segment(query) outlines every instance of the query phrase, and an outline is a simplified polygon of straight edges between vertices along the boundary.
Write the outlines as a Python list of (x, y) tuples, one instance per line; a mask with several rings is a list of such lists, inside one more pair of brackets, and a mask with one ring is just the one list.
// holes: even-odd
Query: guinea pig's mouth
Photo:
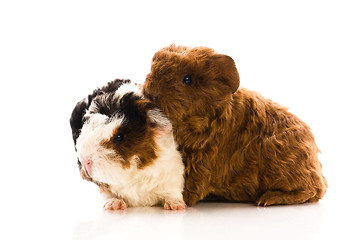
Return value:
[(81, 163), (79, 159), (78, 160), (78, 165), (81, 176), (84, 180), (91, 181), (92, 181), (92, 179), (87, 171)]

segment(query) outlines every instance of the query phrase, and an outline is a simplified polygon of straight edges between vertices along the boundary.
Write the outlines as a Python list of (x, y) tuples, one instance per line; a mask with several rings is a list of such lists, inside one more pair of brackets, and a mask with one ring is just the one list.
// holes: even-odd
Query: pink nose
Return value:
[(84, 167), (89, 176), (91, 176), (92, 172), (92, 168), (93, 162), (92, 158), (90, 156), (84, 157), (81, 156), (80, 159), (81, 162), (83, 167)]

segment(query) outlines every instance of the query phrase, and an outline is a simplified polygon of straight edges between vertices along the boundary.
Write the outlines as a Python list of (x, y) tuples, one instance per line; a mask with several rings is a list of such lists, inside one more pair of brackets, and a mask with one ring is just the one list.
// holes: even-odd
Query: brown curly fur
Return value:
[[(292, 204), (317, 201), (323, 197), (327, 188), (327, 183), (321, 172), (321, 166), (317, 156), (319, 151), (309, 127), (296, 116), (287, 111), (287, 109), (270, 100), (266, 99), (257, 93), (243, 88), (239, 89), (239, 76), (233, 59), (228, 56), (215, 53), (212, 49), (203, 47), (189, 48), (182, 46), (171, 45), (160, 50), (154, 55), (151, 67), (151, 71), (147, 76), (144, 86), (144, 93), (156, 102), (166, 114), (173, 124), (175, 137), (178, 142), (186, 165), (184, 198), (187, 204), (191, 206), (208, 195), (213, 194), (231, 201), (254, 202), (259, 205)], [(192, 76), (193, 83), (188, 86), (181, 81), (187, 74)]]

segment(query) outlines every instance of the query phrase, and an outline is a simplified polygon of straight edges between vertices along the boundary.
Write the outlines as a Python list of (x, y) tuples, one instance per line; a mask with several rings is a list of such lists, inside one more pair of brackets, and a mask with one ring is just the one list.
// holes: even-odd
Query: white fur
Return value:
[(130, 82), (122, 85), (116, 90), (115, 95), (118, 96), (122, 97), (123, 95), (127, 93), (132, 92), (137, 95), (142, 96), (141, 90), (140, 86), (142, 85), (138, 84), (137, 84), (133, 82)]
[(113, 134), (113, 130), (121, 125), (123, 121), (123, 118), (113, 118), (111, 122), (107, 122), (108, 118), (107, 116), (100, 114), (90, 114), (87, 122), (83, 126), (79, 137), (76, 145), (78, 157), (80, 161), (88, 159), (92, 159), (93, 161), (92, 174), (88, 173), (93, 179), (98, 181), (102, 180), (110, 183), (118, 181), (112, 176), (115, 174), (108, 174), (108, 171), (104, 171), (109, 165), (116, 169), (122, 166), (119, 157), (117, 162), (109, 160), (109, 156), (112, 156), (116, 154), (114, 151), (103, 147), (101, 144), (102, 141), (110, 141)]
[(159, 148), (156, 154), (159, 156), (151, 165), (146, 167), (143, 169), (139, 169), (133, 164), (130, 169), (122, 170), (121, 174), (118, 174), (119, 180), (118, 184), (111, 185), (110, 188), (114, 195), (123, 198), (129, 206), (150, 206), (163, 203), (167, 200), (182, 200), (182, 194), (184, 182), (183, 174), (184, 168), (180, 154), (176, 149), (177, 147), (172, 135), (156, 141)]
[(123, 157), (111, 150), (107, 149), (101, 145), (101, 141), (111, 141), (111, 137), (115, 128), (116, 130), (124, 121), (122, 117), (118, 118), (114, 117), (109, 121), (107, 116), (99, 114), (91, 114), (87, 113), (88, 121), (84, 124), (77, 142), (77, 148), (78, 156), (81, 161), (85, 159), (91, 158), (93, 162), (89, 176), (96, 181), (108, 184), (112, 194), (106, 193), (106, 198), (110, 199), (113, 197), (121, 198), (126, 202), (128, 206), (150, 206), (170, 201), (183, 202), (182, 193), (184, 184), (184, 180), (183, 176), (184, 168), (181, 156), (177, 149), (177, 144), (174, 140), (170, 121), (158, 110), (150, 110), (147, 114), (152, 121), (156, 122), (160, 129), (164, 129), (167, 131), (155, 131), (156, 153), (159, 157), (150, 164), (142, 169), (138, 169), (139, 159), (137, 156), (132, 156), (130, 168), (123, 168), (122, 163)]

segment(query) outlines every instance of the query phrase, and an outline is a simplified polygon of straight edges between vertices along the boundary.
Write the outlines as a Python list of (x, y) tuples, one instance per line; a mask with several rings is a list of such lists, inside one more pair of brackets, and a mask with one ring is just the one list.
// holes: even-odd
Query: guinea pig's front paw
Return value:
[(185, 191), (183, 193), (183, 198), (186, 203), (187, 206), (190, 207), (191, 207), (199, 201), (200, 201), (200, 199), (198, 195), (194, 193), (188, 192), (186, 188)]
[(124, 200), (122, 199), (116, 198), (112, 198), (108, 200), (107, 200), (104, 205), (103, 208), (105, 210), (125, 210), (126, 208), (126, 204)]
[(186, 207), (185, 203), (182, 199), (178, 200), (170, 199), (165, 199), (164, 208), (166, 210), (184, 210)]

